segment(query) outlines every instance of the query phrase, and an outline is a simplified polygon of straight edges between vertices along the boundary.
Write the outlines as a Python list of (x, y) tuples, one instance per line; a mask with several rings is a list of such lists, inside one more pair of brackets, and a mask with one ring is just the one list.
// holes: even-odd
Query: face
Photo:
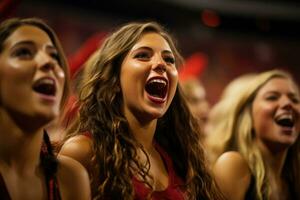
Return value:
[(257, 95), (254, 100), (252, 109), (253, 115), (254, 128), (257, 139), (262, 143), (271, 145), (276, 147), (276, 144), (280, 144), (284, 146), (288, 146), (292, 145), (296, 141), (299, 136), (300, 124), (299, 115), (300, 117), (300, 111), (299, 94), (297, 90), (295, 85), (289, 79), (283, 78), (272, 78), (258, 91)]
[(206, 98), (206, 94), (205, 90), (202, 85), (198, 84), (200, 85), (193, 85), (193, 86), (189, 92), (188, 97), (188, 105), (191, 111), (195, 117), (199, 120), (204, 123), (207, 121), (209, 110), (209, 106), (208, 102)]
[(4, 43), (4, 48), (0, 55), (0, 100), (1, 112), (8, 112), (17, 116), (25, 116), (32, 120), (48, 122), (58, 116), (60, 110), (60, 106), (65, 80), (65, 74), (58, 62), (58, 53), (46, 32), (34, 26), (25, 25), (18, 28), (8, 37)]
[(171, 49), (167, 41), (163, 37), (156, 33), (146, 33), (141, 38), (128, 53), (123, 62), (121, 68), (120, 80), (122, 92), (123, 93), (124, 111), (126, 118), (130, 115), (134, 116), (140, 120), (150, 120), (158, 118), (164, 115), (170, 104), (175, 94), (178, 80), (178, 73), (175, 64), (175, 59)]

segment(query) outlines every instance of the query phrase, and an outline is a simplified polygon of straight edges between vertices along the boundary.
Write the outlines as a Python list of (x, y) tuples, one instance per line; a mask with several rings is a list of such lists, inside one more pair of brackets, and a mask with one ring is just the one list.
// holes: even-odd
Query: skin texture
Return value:
[[(58, 62), (58, 51), (51, 40), (48, 34), (43, 30), (36, 26), (30, 25), (21, 25), (12, 32), (4, 42), (0, 56), (0, 171), (11, 198), (16, 200), (23, 199), (47, 199), (47, 192), (44, 171), (40, 163), (40, 158), (41, 146), (43, 139), (43, 130), (49, 122), (60, 114), (61, 102), (64, 91), (64, 87), (66, 83), (65, 72)], [(90, 194), (89, 179), (86, 170), (75, 160), (68, 158), (58, 157), (58, 163), (57, 178), (60, 191), (63, 199), (90, 199)], [(42, 94), (34, 90), (33, 87), (41, 78), (53, 81), (56, 87), (55, 94), (51, 95)]]

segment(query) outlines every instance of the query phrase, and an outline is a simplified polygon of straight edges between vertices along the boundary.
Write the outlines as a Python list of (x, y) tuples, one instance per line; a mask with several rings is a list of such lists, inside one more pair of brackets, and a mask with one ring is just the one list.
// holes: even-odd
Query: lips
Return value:
[(149, 79), (146, 84), (145, 89), (146, 91), (149, 95), (151, 99), (154, 99), (158, 101), (164, 101), (167, 95), (168, 89), (168, 80), (163, 77), (154, 77), (150, 79)]
[(38, 93), (41, 94), (49, 96), (55, 96), (56, 92), (56, 84), (55, 80), (49, 77), (43, 77), (45, 78), (41, 78), (34, 82), (33, 86), (33, 90)]

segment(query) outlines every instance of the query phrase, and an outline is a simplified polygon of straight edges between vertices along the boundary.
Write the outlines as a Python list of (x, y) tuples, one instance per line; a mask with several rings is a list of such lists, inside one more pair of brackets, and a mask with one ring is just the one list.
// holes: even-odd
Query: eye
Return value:
[(171, 56), (166, 56), (164, 59), (166, 63), (170, 64), (174, 64), (175, 62), (175, 58)]
[(275, 101), (279, 98), (278, 95), (268, 95), (268, 97), (267, 95), (265, 99), (269, 101)]
[(150, 56), (151, 57), (150, 53), (146, 52), (140, 52), (136, 54), (135, 54), (134, 58), (136, 58), (143, 61), (149, 60)]
[(298, 104), (300, 100), (299, 99), (298, 97), (294, 96), (290, 98), (293, 103)]
[(50, 56), (58, 62), (60, 61), (60, 58), (57, 52), (53, 52), (49, 54), (51, 55)]
[(28, 48), (23, 47), (21, 48), (16, 49), (13, 53), (13, 56), (15, 56), (19, 58), (26, 59), (28, 59), (32, 57), (33, 56), (33, 52)]

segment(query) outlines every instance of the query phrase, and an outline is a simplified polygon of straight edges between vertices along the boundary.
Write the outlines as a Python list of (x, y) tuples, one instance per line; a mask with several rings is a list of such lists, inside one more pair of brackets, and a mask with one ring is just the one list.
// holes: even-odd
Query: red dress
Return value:
[[(164, 162), (168, 172), (169, 180), (168, 186), (165, 190), (159, 191), (154, 191), (152, 194), (151, 199), (154, 200), (184, 200), (185, 198), (184, 192), (180, 187), (183, 183), (181, 179), (176, 175), (171, 158), (169, 156), (159, 145), (155, 144), (156, 149), (160, 154)], [(146, 187), (144, 183), (138, 180), (134, 177), (133, 179), (133, 183), (135, 191), (135, 200), (145, 200), (150, 191), (150, 188)]]

